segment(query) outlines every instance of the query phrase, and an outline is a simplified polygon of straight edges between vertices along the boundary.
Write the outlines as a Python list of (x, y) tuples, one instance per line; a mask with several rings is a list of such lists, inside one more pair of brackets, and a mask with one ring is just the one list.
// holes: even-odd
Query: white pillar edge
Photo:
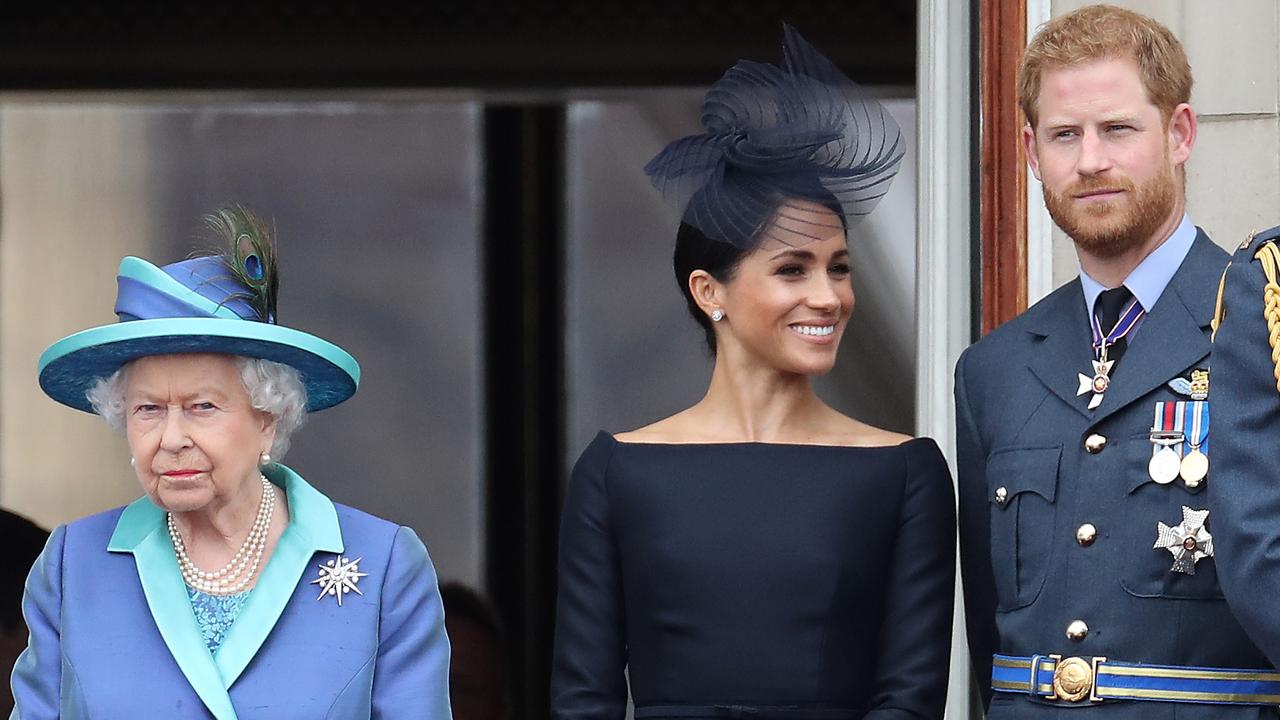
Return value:
[[(917, 305), (917, 330), (916, 433), (935, 438), (955, 469), (955, 443), (952, 370), (959, 355), (971, 342), (970, 271), (972, 266), (971, 137), (971, 0), (918, 0), (918, 116)], [(970, 720), (971, 676), (957, 581), (957, 607), (953, 631), (951, 675), (946, 720)]]
[[(1053, 274), (1053, 223), (1043, 202), (1042, 185), (1028, 170), (1027, 183), (1026, 251), (1027, 291), (1028, 307), (1047, 295), (1054, 289)], [(1039, 27), (1052, 17), (1052, 0), (1026, 0), (1027, 40), (1031, 39)]]

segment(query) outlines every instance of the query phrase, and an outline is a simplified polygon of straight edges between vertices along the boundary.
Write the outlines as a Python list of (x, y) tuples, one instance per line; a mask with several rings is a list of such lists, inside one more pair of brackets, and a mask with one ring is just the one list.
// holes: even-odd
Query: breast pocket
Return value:
[[(1127, 489), (1122, 515), (1124, 520), (1117, 532), (1122, 544), (1120, 548), (1122, 568), (1121, 584), (1130, 595), (1146, 598), (1217, 600), (1223, 599), (1214, 558), (1203, 558), (1195, 563), (1195, 575), (1173, 572), (1174, 555), (1168, 550), (1156, 547), (1159, 522), (1173, 527), (1183, 522), (1183, 506), (1196, 510), (1208, 509), (1204, 485), (1192, 490), (1179, 479), (1164, 485), (1154, 482), (1149, 475), (1148, 464), (1152, 455), (1152, 447), (1147, 435), (1129, 437), (1125, 454), (1126, 466), (1123, 476)], [(1210, 534), (1213, 529), (1214, 517), (1211, 512), (1206, 524)]]
[(998, 598), (998, 609), (1005, 611), (1028, 606), (1037, 599), (1050, 566), (1055, 518), (1055, 503), (1061, 446), (1000, 449), (992, 453), (988, 460), (992, 563)]

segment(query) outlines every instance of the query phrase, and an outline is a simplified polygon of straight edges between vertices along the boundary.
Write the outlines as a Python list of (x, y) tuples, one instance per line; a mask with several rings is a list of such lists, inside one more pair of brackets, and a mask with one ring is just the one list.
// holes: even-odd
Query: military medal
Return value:
[(1181, 470), (1182, 457), (1181, 452), (1185, 438), (1183, 430), (1185, 404), (1180, 402), (1162, 402), (1155, 403), (1155, 414), (1150, 439), (1153, 445), (1153, 454), (1148, 466), (1149, 474), (1153, 481), (1163, 485), (1171, 483), (1178, 478)]
[(1181, 460), (1176, 452), (1170, 446), (1166, 445), (1155, 453), (1150, 461), (1148, 466), (1149, 474), (1153, 481), (1159, 484), (1168, 484), (1178, 477), (1181, 469)]
[(1185, 441), (1187, 446), (1180, 465), (1179, 474), (1186, 486), (1192, 489), (1199, 487), (1208, 474), (1209, 462), (1206, 451), (1209, 421), (1209, 405), (1207, 401), (1191, 401), (1187, 406), (1189, 434)]
[(1202, 483), (1208, 472), (1208, 457), (1197, 449), (1193, 450), (1184, 456), (1180, 465), (1179, 474), (1188, 488), (1196, 488)]
[(1104, 334), (1096, 313), (1091, 320), (1091, 327), (1093, 339), (1092, 345), (1095, 357), (1092, 363), (1092, 374), (1078, 373), (1079, 386), (1076, 396), (1081, 396), (1092, 393), (1087, 405), (1090, 410), (1095, 409), (1099, 406), (1110, 383), (1110, 373), (1116, 361), (1108, 359), (1108, 350), (1114, 343), (1128, 335), (1136, 325), (1145, 316), (1145, 311), (1135, 297), (1122, 311), (1116, 325)]
[(1092, 391), (1093, 395), (1089, 401), (1089, 409), (1095, 409), (1101, 402), (1104, 394), (1109, 385), (1109, 374), (1115, 362), (1105, 360), (1105, 347), (1102, 351), (1102, 360), (1093, 360), (1094, 375), (1089, 376), (1082, 373), (1078, 373), (1079, 385), (1077, 397)]
[(1159, 521), (1157, 531), (1157, 539), (1153, 549), (1166, 549), (1174, 556), (1174, 562), (1169, 571), (1194, 576), (1196, 563), (1203, 558), (1214, 556), (1212, 537), (1206, 526), (1210, 510), (1194, 510), (1186, 506), (1182, 506), (1182, 522), (1174, 527)]

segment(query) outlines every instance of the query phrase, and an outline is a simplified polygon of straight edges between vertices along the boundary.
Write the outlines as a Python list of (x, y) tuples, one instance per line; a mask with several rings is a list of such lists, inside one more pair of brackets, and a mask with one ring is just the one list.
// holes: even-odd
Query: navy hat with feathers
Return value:
[(784, 25), (783, 66), (742, 60), (729, 69), (705, 95), (701, 119), (705, 132), (674, 141), (646, 165), (645, 171), (663, 196), (684, 210), (684, 221), (712, 238), (749, 250), (768, 236), (776, 218), (789, 218), (785, 225), (803, 237), (827, 237), (835, 227), (809, 225), (803, 214), (787, 215), (790, 202), (806, 201), (827, 206), (845, 219), (867, 214), (887, 191), (904, 155), (900, 128), (880, 104), (849, 79), (789, 25)]

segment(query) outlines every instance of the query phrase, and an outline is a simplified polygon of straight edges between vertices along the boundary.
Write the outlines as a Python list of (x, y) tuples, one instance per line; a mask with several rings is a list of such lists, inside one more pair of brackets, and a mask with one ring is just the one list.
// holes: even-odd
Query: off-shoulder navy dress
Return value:
[(723, 444), (624, 444), (601, 432), (578, 460), (568, 490), (560, 543), (559, 586), (551, 707), (556, 720), (613, 720), (625, 717), (628, 669), (636, 719), (742, 717), (805, 720), (934, 720), (943, 716), (952, 625), (954, 574), (954, 500), (948, 469), (935, 442), (923, 438), (884, 448), (741, 443)]

